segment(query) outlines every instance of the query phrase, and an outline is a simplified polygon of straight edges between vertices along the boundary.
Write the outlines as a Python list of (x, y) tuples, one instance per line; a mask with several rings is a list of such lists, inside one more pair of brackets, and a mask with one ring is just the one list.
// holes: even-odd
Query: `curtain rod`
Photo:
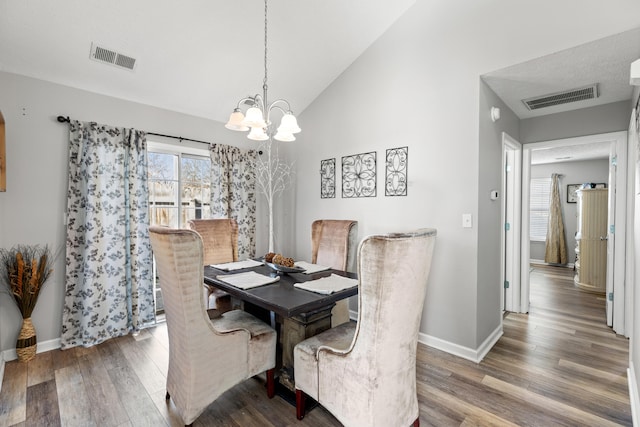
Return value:
[[(164, 137), (176, 139), (180, 140), (180, 142), (185, 141), (189, 141), (210, 145), (214, 144), (206, 141), (197, 140), (183, 137), (157, 133), (149, 132), (144, 132), (148, 135), (151, 135)], [(70, 119), (67, 115), (67, 117), (63, 116), (58, 116), (57, 121), (61, 123), (70, 123)]]

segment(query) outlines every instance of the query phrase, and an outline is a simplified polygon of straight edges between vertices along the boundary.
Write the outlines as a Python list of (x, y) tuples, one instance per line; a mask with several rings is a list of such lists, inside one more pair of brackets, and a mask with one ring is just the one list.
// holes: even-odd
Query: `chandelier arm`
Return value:
[[(282, 114), (291, 113), (291, 107), (288, 101), (287, 101), (283, 99), (279, 99), (275, 101), (274, 101), (269, 105), (268, 109), (270, 110), (275, 109), (279, 109), (279, 110), (284, 113)], [(282, 108), (277, 104), (285, 104), (287, 108)]]
[(241, 105), (246, 103), (246, 101), (250, 101), (254, 103), (256, 102), (256, 97), (254, 96), (248, 96), (239, 100), (236, 106), (236, 109), (240, 109), (240, 107)]

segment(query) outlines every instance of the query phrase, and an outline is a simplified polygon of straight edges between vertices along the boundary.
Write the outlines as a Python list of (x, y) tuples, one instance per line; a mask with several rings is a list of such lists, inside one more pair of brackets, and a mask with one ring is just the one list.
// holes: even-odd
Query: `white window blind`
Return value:
[(530, 240), (535, 241), (545, 241), (546, 239), (549, 211), (551, 184), (551, 178), (532, 178), (530, 184)]

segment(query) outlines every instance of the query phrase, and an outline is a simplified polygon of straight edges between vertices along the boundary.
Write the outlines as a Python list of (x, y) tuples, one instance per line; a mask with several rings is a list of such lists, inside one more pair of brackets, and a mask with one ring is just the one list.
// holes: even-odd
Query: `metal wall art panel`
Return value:
[(335, 198), (336, 188), (335, 163), (337, 159), (333, 158), (331, 159), (326, 159), (321, 161), (321, 167), (320, 171), (321, 177), (321, 198)]
[(365, 153), (342, 157), (342, 198), (372, 197), (376, 197), (376, 166), (377, 156), (376, 152)]
[(408, 151), (408, 147), (401, 147), (386, 150), (386, 164), (385, 187), (385, 196), (407, 196), (407, 181)]

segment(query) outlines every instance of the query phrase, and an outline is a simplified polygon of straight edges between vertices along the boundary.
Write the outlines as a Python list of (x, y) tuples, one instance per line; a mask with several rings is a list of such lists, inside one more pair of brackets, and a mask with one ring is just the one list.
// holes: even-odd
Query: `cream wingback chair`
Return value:
[[(347, 220), (317, 220), (312, 223), (312, 247), (311, 262), (338, 270), (346, 271), (350, 264), (352, 256), (354, 255), (357, 236), (357, 221)], [(349, 315), (349, 310), (348, 299), (338, 301), (332, 311), (332, 328), (350, 320)]]
[(357, 325), (350, 322), (331, 329), (301, 342), (294, 348), (294, 359), (297, 417), (303, 419), (306, 396), (310, 396), (323, 406), (347, 427), (406, 426), (419, 426), (419, 412), (416, 388), (416, 358), (417, 340), (436, 235), (435, 229), (422, 229), (412, 233), (377, 235), (365, 238), (358, 247), (359, 308)]
[(232, 310), (210, 320), (204, 306), (202, 289), (203, 277), (203, 246), (201, 237), (194, 231), (186, 229), (174, 229), (163, 227), (150, 227), (149, 231), (161, 288), (164, 296), (166, 319), (169, 338), (169, 364), (167, 378), (167, 399), (171, 398), (184, 423), (190, 425), (213, 402), (225, 391), (245, 380), (266, 371), (268, 397), (274, 397), (274, 372), (276, 353), (276, 332), (269, 326), (244, 311)]
[[(232, 219), (194, 219), (187, 222), (189, 228), (199, 233), (202, 238), (204, 249), (204, 265), (217, 264), (238, 261), (238, 226), (236, 220)], [(205, 302), (205, 306), (209, 309), (215, 309), (220, 312), (230, 311), (232, 308), (231, 298), (229, 294), (217, 288), (204, 284)]]

